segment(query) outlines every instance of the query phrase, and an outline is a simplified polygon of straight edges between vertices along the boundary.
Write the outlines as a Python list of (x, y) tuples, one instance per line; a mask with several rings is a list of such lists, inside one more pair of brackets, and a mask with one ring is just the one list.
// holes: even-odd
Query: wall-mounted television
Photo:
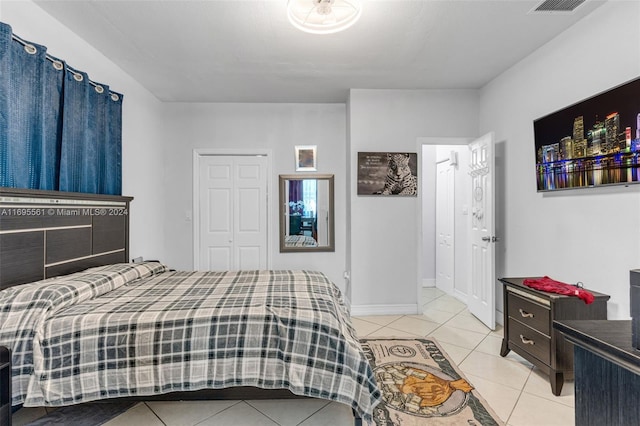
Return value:
[(640, 183), (640, 78), (638, 78), (541, 118), (534, 121), (534, 131), (537, 185), (538, 192), (609, 185), (626, 185)]

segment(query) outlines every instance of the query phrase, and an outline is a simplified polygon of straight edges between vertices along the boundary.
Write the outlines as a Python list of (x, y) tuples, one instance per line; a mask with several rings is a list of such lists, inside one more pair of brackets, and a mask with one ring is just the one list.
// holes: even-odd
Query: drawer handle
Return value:
[(527, 318), (533, 318), (534, 316), (534, 314), (533, 313), (529, 313), (520, 308), (519, 311), (522, 317)]
[(525, 338), (522, 334), (519, 336), (522, 342), (522, 343), (532, 345), (536, 344), (535, 343), (533, 340)]

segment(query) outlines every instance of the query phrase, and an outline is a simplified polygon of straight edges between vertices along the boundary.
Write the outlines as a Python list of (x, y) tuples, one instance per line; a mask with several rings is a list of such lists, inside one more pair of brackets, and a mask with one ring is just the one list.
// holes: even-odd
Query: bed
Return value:
[(318, 247), (317, 240), (310, 236), (302, 235), (286, 235), (285, 238), (285, 247)]
[(12, 348), (13, 406), (55, 406), (115, 398), (207, 399), (300, 396), (332, 400), (351, 406), (357, 419), (367, 418), (381, 398), (368, 362), (358, 342), (338, 288), (319, 271), (220, 271), (220, 272), (174, 271), (159, 262), (128, 263), (128, 211), (131, 198), (2, 189), (0, 193), (0, 324), (0, 344)]

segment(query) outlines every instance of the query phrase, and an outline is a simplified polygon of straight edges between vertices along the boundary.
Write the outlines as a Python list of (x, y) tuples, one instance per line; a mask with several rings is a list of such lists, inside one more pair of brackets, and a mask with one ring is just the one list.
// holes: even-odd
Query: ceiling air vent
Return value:
[(586, 1), (584, 0), (545, 0), (532, 10), (535, 12), (572, 12), (580, 5)]

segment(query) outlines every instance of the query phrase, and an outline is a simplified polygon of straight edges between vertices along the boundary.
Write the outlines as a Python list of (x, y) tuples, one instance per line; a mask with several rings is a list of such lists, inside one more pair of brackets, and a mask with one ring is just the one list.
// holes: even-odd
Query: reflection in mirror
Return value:
[(330, 174), (297, 174), (293, 175), (280, 175), (279, 179), (280, 195), (280, 252), (334, 251), (334, 212), (333, 208), (334, 186), (334, 176)]

